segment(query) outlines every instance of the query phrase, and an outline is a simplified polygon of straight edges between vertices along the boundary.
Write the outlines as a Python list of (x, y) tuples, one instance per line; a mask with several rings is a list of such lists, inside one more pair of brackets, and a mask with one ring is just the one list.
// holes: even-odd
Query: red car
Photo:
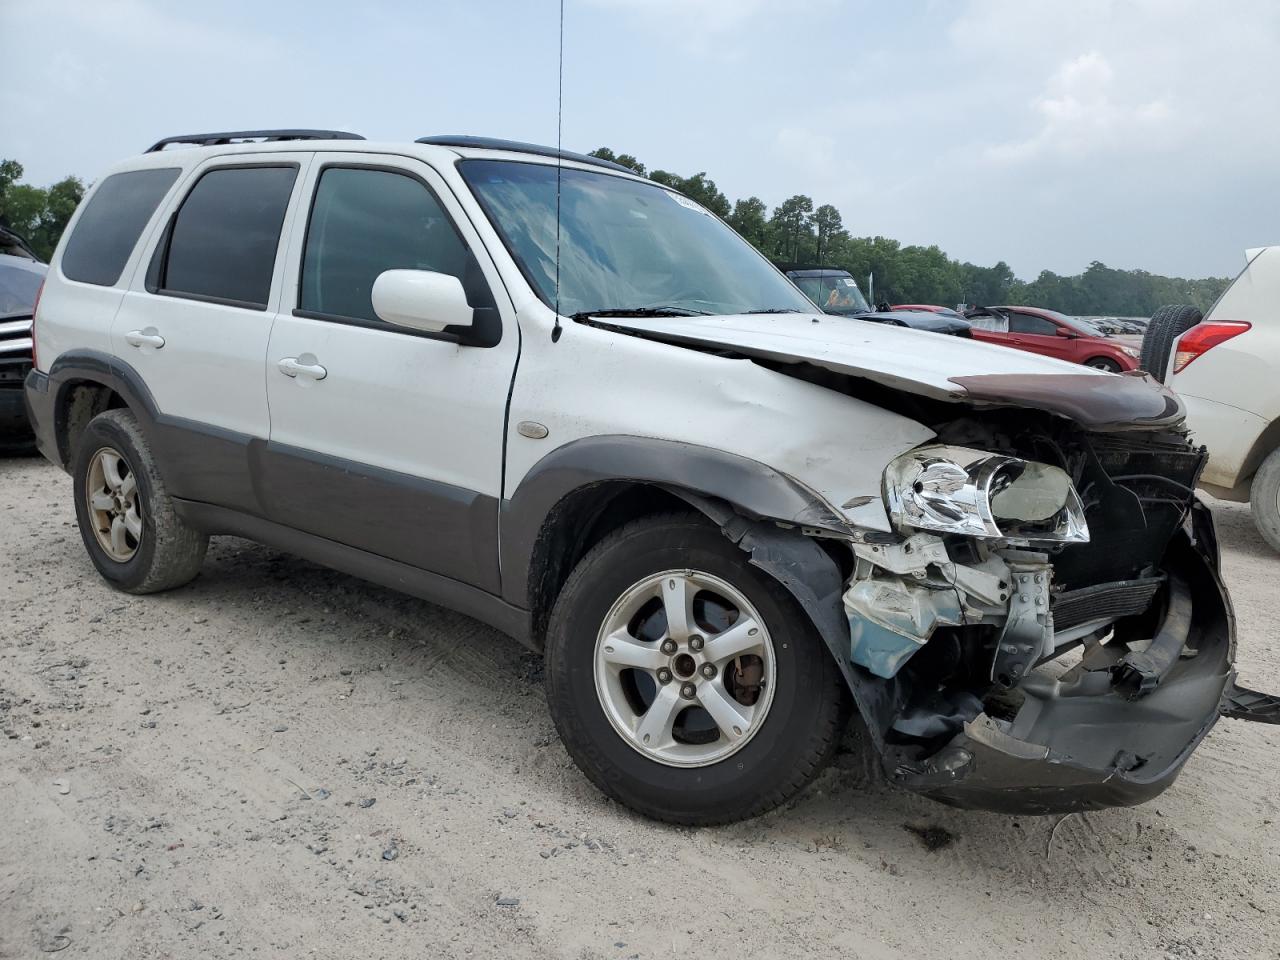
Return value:
[(1057, 358), (1112, 372), (1136, 370), (1140, 350), (1138, 345), (1117, 337), (1110, 337), (1087, 321), (1042, 308), (1019, 306), (977, 307), (965, 313), (972, 326), (972, 338)]

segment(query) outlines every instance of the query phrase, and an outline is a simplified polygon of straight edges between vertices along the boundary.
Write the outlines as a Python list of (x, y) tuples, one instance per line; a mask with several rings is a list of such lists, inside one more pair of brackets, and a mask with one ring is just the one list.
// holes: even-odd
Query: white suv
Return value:
[[(1234, 639), (1209, 516), (1190, 493), (1203, 456), (1187, 442), (1178, 399), (1145, 376), (1116, 376), (967, 340), (826, 317), (747, 243), (692, 200), (607, 162), (543, 147), (460, 136), (381, 145), (331, 131), (265, 131), (172, 138), (103, 175), (77, 212), (51, 266), (35, 321), (36, 361), (25, 391), (43, 454), (72, 473), (82, 540), (100, 574), (136, 594), (176, 587), (197, 575), (211, 533), (244, 536), (463, 611), (546, 653), (548, 706), (572, 758), (603, 791), (647, 815), (682, 823), (719, 823), (757, 814), (796, 794), (831, 758), (853, 703), (892, 782), (952, 804), (1038, 812), (1140, 802), (1166, 787), (1230, 700)], [(1084, 659), (1064, 674), (1049, 662), (1080, 646)]]
[(1246, 267), (1203, 318), (1193, 307), (1167, 307), (1153, 318), (1143, 350), (1154, 355), (1150, 369), (1184, 398), (1194, 439), (1208, 446), (1209, 458), (1199, 484), (1218, 498), (1251, 503), (1252, 515), (1261, 534), (1275, 550), (1280, 550), (1280, 325), (1275, 314), (1280, 306), (1280, 247), (1271, 246), (1246, 251)]

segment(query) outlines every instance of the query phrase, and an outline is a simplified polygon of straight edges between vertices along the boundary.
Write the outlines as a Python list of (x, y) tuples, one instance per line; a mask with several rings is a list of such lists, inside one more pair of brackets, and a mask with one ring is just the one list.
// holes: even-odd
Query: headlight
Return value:
[(1135, 360), (1140, 358), (1140, 350), (1130, 346), (1122, 345), (1119, 349), (1124, 353)]
[(1059, 467), (960, 447), (926, 446), (911, 451), (891, 461), (884, 474), (885, 497), (894, 526), (985, 538), (1049, 542), (1088, 542), (1089, 535), (1082, 505), (1068, 475)]

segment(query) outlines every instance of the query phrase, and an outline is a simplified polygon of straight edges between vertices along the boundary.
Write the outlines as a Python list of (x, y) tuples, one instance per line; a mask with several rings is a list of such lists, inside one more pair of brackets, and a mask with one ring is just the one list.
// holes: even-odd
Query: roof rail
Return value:
[(270, 130), (215, 132), (168, 137), (160, 140), (147, 149), (146, 153), (163, 151), (169, 145), (184, 144), (199, 146), (226, 145), (235, 142), (259, 141), (264, 142), (302, 140), (364, 140), (363, 136), (354, 133), (331, 130), (299, 129)]
[(510, 140), (467, 135), (436, 135), (418, 138), (415, 142), (425, 144), (450, 147), (459, 147), (519, 152), (562, 159), (605, 168), (636, 175), (636, 171), (617, 163), (591, 156), (549, 146)]

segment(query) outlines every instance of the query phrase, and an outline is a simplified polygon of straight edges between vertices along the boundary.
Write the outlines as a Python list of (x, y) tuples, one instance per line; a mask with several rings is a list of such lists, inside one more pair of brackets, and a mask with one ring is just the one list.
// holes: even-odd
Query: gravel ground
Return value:
[[(1143, 807), (1058, 818), (1016, 818), (951, 810), (882, 785), (865, 786), (850, 754), (786, 810), (726, 829), (675, 829), (647, 822), (603, 799), (570, 764), (545, 710), (538, 658), (469, 619), (243, 541), (219, 537), (197, 582), (171, 594), (137, 599), (111, 591), (92, 571), (75, 528), (69, 479), (40, 459), (0, 460), (0, 548), (5, 559), (0, 660), (0, 957), (313, 957), (651, 957), (713, 953), (766, 957), (1280, 957), (1280, 728), (1224, 720), (1167, 793)], [(1239, 619), (1241, 681), (1263, 689), (1280, 689), (1279, 557), (1266, 548), (1239, 505), (1216, 507)]]

